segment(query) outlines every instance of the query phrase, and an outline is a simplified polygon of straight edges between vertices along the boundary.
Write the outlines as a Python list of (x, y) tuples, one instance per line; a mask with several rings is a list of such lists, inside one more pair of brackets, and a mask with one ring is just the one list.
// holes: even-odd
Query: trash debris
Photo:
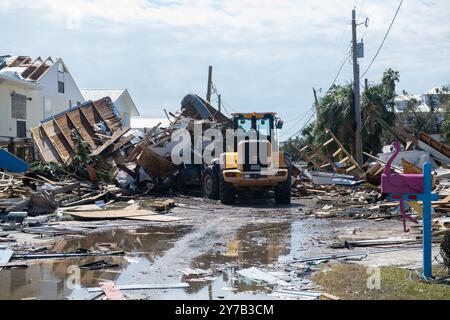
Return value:
[(8, 249), (1, 247), (0, 248), (0, 265), (4, 265), (8, 264), (11, 259), (13, 255), (13, 250)]
[(125, 296), (123, 294), (114, 282), (109, 281), (107, 282), (100, 282), (99, 284), (107, 299), (108, 300), (126, 300)]
[[(175, 284), (146, 284), (124, 285), (117, 285), (116, 287), (120, 290), (124, 291), (129, 290), (148, 290), (169, 289), (181, 289), (188, 288), (190, 284), (184, 283), (179, 283)], [(101, 288), (87, 288), (88, 292), (91, 293), (100, 292), (104, 290)]]
[(79, 266), (80, 269), (89, 270), (96, 270), (110, 268), (117, 268), (120, 266), (117, 264), (113, 264), (109, 263), (104, 260), (99, 260), (101, 261), (98, 261), (86, 264)]
[(255, 267), (251, 267), (253, 268), (245, 269), (237, 271), (237, 274), (242, 277), (256, 282), (260, 282), (267, 283), (271, 285), (283, 285), (285, 286), (290, 284), (288, 283), (283, 280), (281, 280), (274, 276)]
[(12, 255), (11, 260), (20, 260), (41, 259), (63, 259), (72, 258), (87, 257), (110, 256), (124, 255), (126, 253), (123, 251), (113, 251), (109, 252), (83, 252), (61, 253), (47, 253), (15, 254)]

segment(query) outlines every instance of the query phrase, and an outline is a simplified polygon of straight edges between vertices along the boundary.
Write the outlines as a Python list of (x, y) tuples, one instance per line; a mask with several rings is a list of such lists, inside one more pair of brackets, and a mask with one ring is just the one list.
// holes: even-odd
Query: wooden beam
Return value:
[(64, 132), (59, 124), (53, 116), (53, 123), (58, 129), (61, 133), (64, 138), (64, 139), (71, 149), (73, 151), (75, 150), (73, 142), (69, 137), (67, 137), (65, 132)]
[(47, 130), (43, 124), (40, 128), (44, 131), (43, 132), (49, 141), (52, 146), (56, 151), (61, 161), (64, 162), (67, 160), (66, 158), (59, 149), (57, 145), (51, 137), (50, 133)]
[(130, 127), (127, 127), (115, 132), (108, 141), (103, 144), (103, 145), (92, 152), (91, 155), (95, 156), (99, 155), (103, 152), (114, 143), (119, 139), (127, 132), (130, 130)]
[(346, 150), (344, 146), (335, 136), (329, 129), (326, 129), (326, 132), (331, 135), (334, 140), (338, 145), (342, 151), (357, 168), (360, 172), (360, 173), (364, 174), (365, 173), (359, 165), (355, 160), (351, 154)]

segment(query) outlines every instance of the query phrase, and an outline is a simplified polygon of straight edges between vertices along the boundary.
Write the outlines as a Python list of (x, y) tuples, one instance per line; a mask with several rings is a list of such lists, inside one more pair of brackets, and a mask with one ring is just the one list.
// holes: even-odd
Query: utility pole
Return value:
[(221, 112), (221, 105), (222, 107), (221, 100), (221, 94), (218, 94), (218, 111)]
[(361, 107), (360, 96), (360, 71), (358, 61), (358, 53), (357, 32), (356, 9), (353, 9), (352, 14), (352, 41), (353, 63), (354, 85), (354, 97), (355, 117), (356, 127), (355, 132), (356, 148), (355, 153), (356, 161), (360, 164), (364, 163), (363, 162), (362, 133)]
[(317, 115), (319, 112), (318, 113), (319, 102), (317, 94), (317, 90), (313, 87), (314, 101), (314, 105), (315, 107)]
[(212, 87), (212, 71), (213, 67), (211, 66), (209, 66), (208, 77), (207, 95), (206, 98), (207, 102), (211, 105), (211, 101)]

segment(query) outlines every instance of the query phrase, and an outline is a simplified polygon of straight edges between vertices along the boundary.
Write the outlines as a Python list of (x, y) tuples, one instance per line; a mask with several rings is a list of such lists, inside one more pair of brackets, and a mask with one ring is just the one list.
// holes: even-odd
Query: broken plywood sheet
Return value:
[(121, 219), (136, 220), (140, 221), (157, 222), (173, 222), (177, 221), (184, 220), (184, 218), (157, 214), (155, 211), (147, 210), (140, 210), (138, 204), (134, 204), (119, 210), (98, 210), (96, 207), (95, 210), (89, 211), (66, 211), (66, 214), (76, 218), (87, 220), (98, 220)]
[(157, 214), (156, 212), (148, 210), (140, 210), (138, 204), (134, 204), (119, 210), (104, 210), (84, 211), (66, 212), (71, 216), (82, 219), (98, 219), (102, 220), (107, 219), (124, 219), (132, 217), (146, 217)]
[(13, 250), (12, 250), (5, 248), (0, 247), (0, 264), (2, 265), (6, 265), (10, 260), (13, 254)]
[(256, 282), (262, 282), (267, 283), (271, 285), (279, 285), (286, 286), (290, 284), (274, 276), (255, 267), (252, 267), (252, 268), (240, 270), (236, 272), (240, 276)]

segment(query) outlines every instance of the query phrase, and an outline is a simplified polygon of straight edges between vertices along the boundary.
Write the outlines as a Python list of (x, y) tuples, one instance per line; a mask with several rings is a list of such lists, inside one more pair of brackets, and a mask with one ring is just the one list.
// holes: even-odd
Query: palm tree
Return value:
[(388, 100), (388, 103), (391, 107), (392, 112), (394, 112), (394, 99), (396, 95), (395, 90), (396, 92), (396, 83), (400, 81), (400, 76), (399, 72), (389, 68), (383, 73), (382, 84), (383, 85), (385, 94)]
[(329, 128), (343, 144), (353, 152), (356, 148), (356, 144), (354, 132), (354, 102), (352, 86), (350, 84), (343, 86), (334, 86), (329, 90), (325, 96), (320, 99), (317, 109), (318, 112), (316, 126), (314, 132), (316, 143), (320, 144), (330, 139), (325, 130)]

